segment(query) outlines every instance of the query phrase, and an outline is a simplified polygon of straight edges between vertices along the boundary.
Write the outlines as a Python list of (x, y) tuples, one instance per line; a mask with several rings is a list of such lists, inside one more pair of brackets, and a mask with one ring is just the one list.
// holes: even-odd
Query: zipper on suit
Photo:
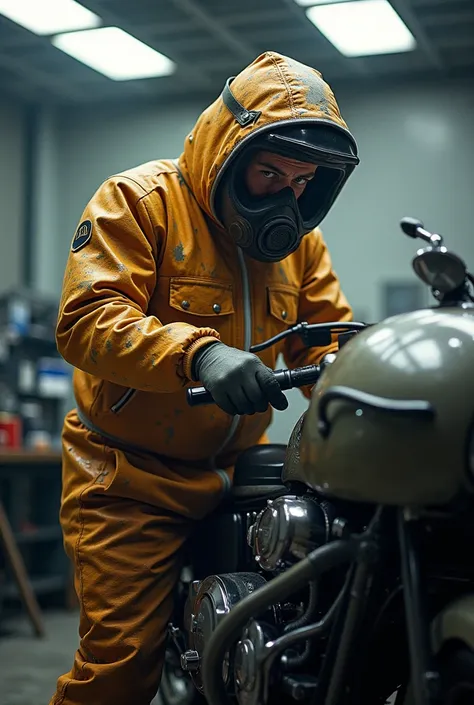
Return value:
[(121, 410), (133, 397), (136, 394), (137, 390), (130, 387), (119, 399), (118, 401), (113, 404), (109, 409), (115, 414), (119, 413)]
[[(242, 250), (237, 246), (238, 256), (242, 279), (244, 310), (244, 350), (248, 351), (251, 345), (252, 337), (252, 321), (251, 300), (248, 273)], [(218, 474), (222, 480), (223, 484), (223, 492), (224, 496), (230, 493), (232, 486), (231, 482), (226, 472), (216, 467), (216, 457), (222, 453), (234, 436), (237, 430), (240, 420), (240, 416), (235, 416), (232, 421), (229, 431), (225, 439), (214, 455), (210, 460), (212, 470)], [(182, 179), (183, 178), (177, 158), (172, 161)], [(191, 194), (194, 195), (187, 182), (183, 179)]]
[[(238, 256), (242, 279), (244, 319), (244, 350), (249, 351), (252, 340), (252, 320), (251, 299), (248, 272), (242, 249), (238, 248)], [(230, 429), (225, 439), (211, 460), (211, 464), (213, 468), (222, 478), (224, 485), (224, 495), (231, 491), (231, 483), (226, 472), (216, 467), (215, 460), (230, 442), (236, 433), (241, 417), (237, 414), (233, 419)]]
[(238, 247), (238, 257), (242, 276), (243, 292), (244, 314), (244, 350), (249, 351), (252, 341), (252, 316), (251, 303), (250, 288), (247, 268), (242, 250)]

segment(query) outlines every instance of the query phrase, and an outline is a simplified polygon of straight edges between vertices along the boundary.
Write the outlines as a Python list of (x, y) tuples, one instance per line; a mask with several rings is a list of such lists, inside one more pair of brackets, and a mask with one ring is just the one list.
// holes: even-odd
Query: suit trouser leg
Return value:
[(60, 677), (50, 705), (149, 705), (159, 687), (167, 626), (172, 614), (174, 589), (181, 570), (183, 546), (197, 520), (213, 509), (219, 501), (222, 489), (220, 477), (211, 472), (165, 467), (149, 456), (135, 456), (104, 445), (103, 440), (83, 427), (73, 413), (66, 418), (63, 436), (63, 492), (61, 515), (65, 546), (75, 568), (75, 583), (80, 605), (80, 642), (70, 672)]

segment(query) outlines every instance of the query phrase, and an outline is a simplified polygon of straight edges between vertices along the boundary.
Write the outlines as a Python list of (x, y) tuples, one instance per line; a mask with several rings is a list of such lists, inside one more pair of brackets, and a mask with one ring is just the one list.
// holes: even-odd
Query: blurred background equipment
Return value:
[(66, 401), (70, 393), (71, 368), (60, 356), (56, 349), (55, 334), (57, 302), (54, 298), (40, 295), (28, 290), (6, 292), (0, 296), (0, 416), (0, 448), (60, 448), (60, 436)]

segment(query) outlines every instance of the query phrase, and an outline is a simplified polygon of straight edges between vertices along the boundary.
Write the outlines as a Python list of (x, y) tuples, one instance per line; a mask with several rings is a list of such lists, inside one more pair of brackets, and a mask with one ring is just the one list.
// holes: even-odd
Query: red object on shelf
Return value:
[(15, 449), (20, 449), (22, 442), (22, 428), (21, 417), (16, 415), (4, 412), (0, 412), (0, 447)]

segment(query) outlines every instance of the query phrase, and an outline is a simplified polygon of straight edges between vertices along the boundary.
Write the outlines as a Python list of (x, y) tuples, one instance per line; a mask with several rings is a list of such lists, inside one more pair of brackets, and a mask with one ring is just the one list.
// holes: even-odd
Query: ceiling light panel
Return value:
[(101, 18), (74, 0), (0, 0), (0, 14), (38, 35), (52, 35), (63, 32), (98, 27), (101, 23)]
[(416, 41), (413, 35), (387, 0), (354, 0), (347, 2), (334, 2), (309, 7), (306, 11), (307, 17), (330, 42), (344, 55), (348, 57), (353, 57), (404, 52), (410, 51), (416, 48)]
[(104, 27), (96, 29), (61, 34), (52, 38), (53, 45), (67, 54), (113, 80), (119, 81), (167, 76), (173, 74), (177, 66), (172, 60), (137, 39), (118, 27)]

